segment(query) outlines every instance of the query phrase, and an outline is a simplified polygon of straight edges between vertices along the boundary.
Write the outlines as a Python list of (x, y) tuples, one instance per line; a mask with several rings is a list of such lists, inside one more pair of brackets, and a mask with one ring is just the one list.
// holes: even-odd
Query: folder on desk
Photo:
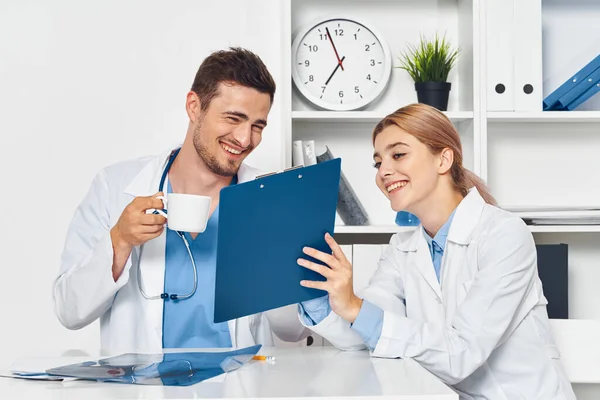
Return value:
[(218, 232), (214, 322), (218, 323), (323, 296), (325, 292), (319, 290), (306, 288), (300, 285), (301, 280), (325, 280), (322, 276), (297, 264), (298, 257), (311, 259), (301, 251), (305, 245), (328, 253), (332, 253), (324, 238), (326, 232), (333, 234), (341, 170), (341, 160), (337, 158), (332, 160), (306, 167), (296, 168), (223, 188), (220, 194), (220, 210)]
[(227, 351), (193, 351), (161, 353), (127, 353), (112, 357), (92, 360), (50, 368), (45, 371), (49, 376), (69, 377), (96, 381), (148, 385), (179, 386), (188, 386), (217, 377), (227, 372), (233, 371), (243, 366), (261, 349), (261, 344)]

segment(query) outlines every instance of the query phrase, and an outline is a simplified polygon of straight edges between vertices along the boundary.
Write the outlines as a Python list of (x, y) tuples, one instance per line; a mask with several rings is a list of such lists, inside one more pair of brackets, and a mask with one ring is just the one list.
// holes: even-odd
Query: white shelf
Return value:
[(544, 112), (487, 112), (487, 120), (490, 122), (516, 122), (539, 123), (589, 123), (600, 122), (600, 111), (548, 111)]
[(562, 233), (560, 232), (569, 233), (577, 233), (596, 232), (600, 233), (600, 225), (529, 225), (531, 232), (536, 233)]
[(385, 226), (356, 226), (336, 225), (333, 233), (344, 234), (385, 234), (412, 231), (416, 228), (414, 227), (401, 227), (393, 225)]
[[(313, 122), (345, 122), (368, 123), (377, 123), (390, 113), (370, 111), (354, 111), (346, 112), (324, 111), (292, 111), (292, 121)], [(447, 111), (449, 112), (444, 112), (452, 122), (459, 122), (473, 119), (473, 111)]]
[[(416, 227), (401, 227), (392, 225), (370, 226), (356, 226), (336, 225), (333, 233), (340, 234), (392, 234), (400, 232), (406, 232), (413, 231)], [(596, 232), (600, 233), (600, 225), (527, 225), (532, 233), (583, 233)]]

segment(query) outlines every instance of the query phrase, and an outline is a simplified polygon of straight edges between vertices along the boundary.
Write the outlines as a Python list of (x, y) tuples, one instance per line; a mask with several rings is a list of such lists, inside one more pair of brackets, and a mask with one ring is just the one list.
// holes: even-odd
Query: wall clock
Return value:
[(293, 82), (302, 95), (311, 103), (321, 109), (340, 111), (354, 110), (363, 108), (378, 98), (388, 85), (392, 67), (389, 48), (383, 37), (371, 26), (351, 18), (334, 17), (320, 19), (303, 27), (296, 36), (292, 45), (292, 68)]

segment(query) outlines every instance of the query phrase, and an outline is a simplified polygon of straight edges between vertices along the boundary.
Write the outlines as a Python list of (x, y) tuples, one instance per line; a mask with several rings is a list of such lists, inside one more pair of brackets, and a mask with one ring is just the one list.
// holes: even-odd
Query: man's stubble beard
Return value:
[(211, 172), (220, 176), (227, 177), (231, 177), (237, 175), (238, 167), (235, 163), (229, 160), (225, 166), (220, 163), (214, 155), (210, 153), (206, 145), (201, 141), (202, 134), (201, 130), (202, 126), (202, 122), (199, 122), (194, 132), (193, 141), (194, 146), (198, 155)]

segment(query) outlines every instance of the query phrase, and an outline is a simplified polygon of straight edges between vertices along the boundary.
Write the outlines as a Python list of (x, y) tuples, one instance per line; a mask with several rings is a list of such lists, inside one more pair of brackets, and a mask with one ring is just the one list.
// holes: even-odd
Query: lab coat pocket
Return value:
[(560, 352), (557, 347), (558, 346), (552, 345), (545, 345), (545, 351), (547, 355), (550, 359), (560, 360), (561, 358)]

